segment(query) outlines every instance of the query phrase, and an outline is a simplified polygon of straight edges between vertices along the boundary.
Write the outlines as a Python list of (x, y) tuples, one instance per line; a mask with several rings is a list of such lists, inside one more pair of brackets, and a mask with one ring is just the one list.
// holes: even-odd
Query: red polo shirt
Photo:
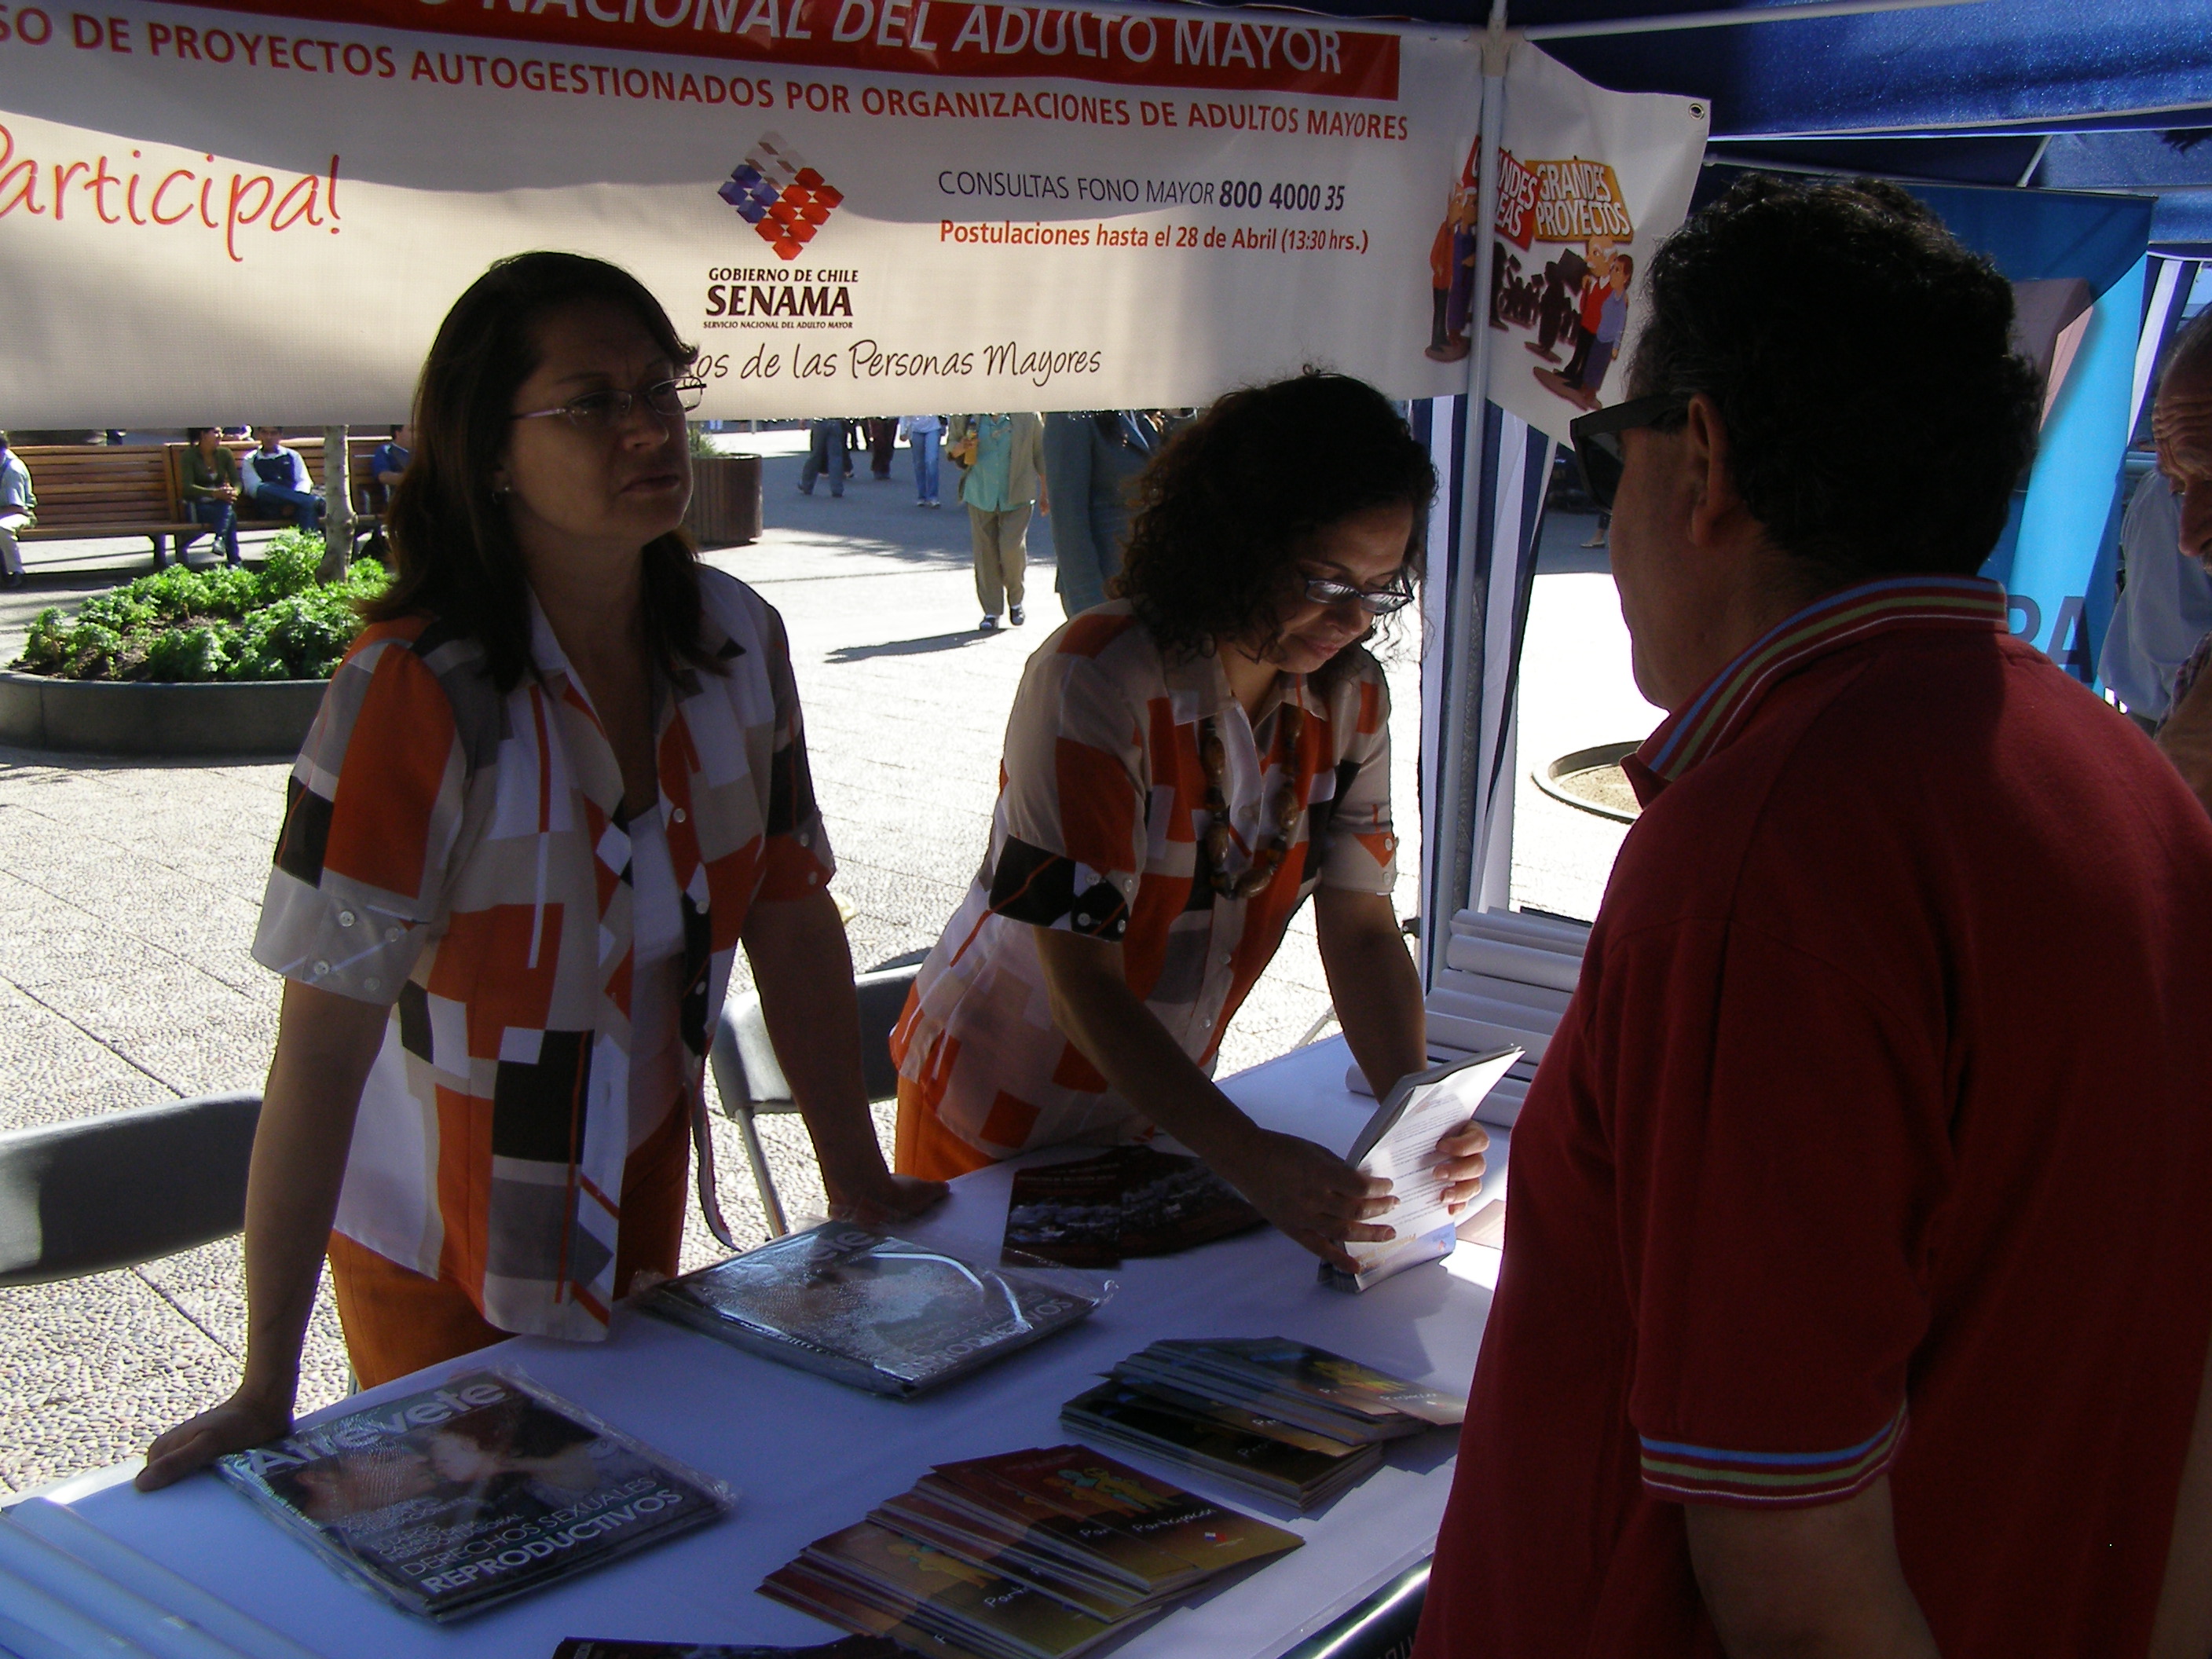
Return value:
[(2212, 1310), (2212, 823), (2147, 740), (2005, 629), (2001, 589), (1966, 579), (1880, 582), (1830, 597), (1762, 639), (1652, 736), (1631, 766), (1647, 809), (1622, 848), (1573, 1001), (1516, 1127), (1507, 1242), (1416, 1657), (1719, 1655), (1692, 1571), (1680, 1504), (1790, 1505), (1838, 1501), (1888, 1474), (1903, 1568), (1947, 1659), (2142, 1651), (2160, 1587)]

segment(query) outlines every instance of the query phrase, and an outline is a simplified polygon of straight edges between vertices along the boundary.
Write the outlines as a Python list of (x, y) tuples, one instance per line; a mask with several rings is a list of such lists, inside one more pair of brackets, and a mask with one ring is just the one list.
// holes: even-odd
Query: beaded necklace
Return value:
[[(1204, 839), (1210, 882), (1215, 892), (1224, 898), (1248, 899), (1266, 890), (1296, 839), (1304, 815), (1304, 806), (1295, 782), (1285, 783), (1273, 803), (1279, 828), (1273, 838), (1255, 851), (1249, 868), (1233, 874), (1223, 868), (1235, 842), (1224, 789), (1227, 752), (1214, 715), (1202, 718), (1199, 735), (1199, 753), (1206, 781), (1205, 806), (1212, 819)], [(1287, 702), (1279, 711), (1279, 741), (1287, 748), (1294, 767), (1303, 728), (1303, 710)]]

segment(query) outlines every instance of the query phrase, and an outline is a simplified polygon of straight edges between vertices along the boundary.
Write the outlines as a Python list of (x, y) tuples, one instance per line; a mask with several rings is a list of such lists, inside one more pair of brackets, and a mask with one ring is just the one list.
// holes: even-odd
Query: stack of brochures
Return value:
[(734, 1500), (729, 1488), (685, 1468), (514, 1373), (477, 1370), (451, 1378), (435, 1389), (387, 1401), (218, 1461), (218, 1472), (303, 1539), (338, 1571), (415, 1613), (451, 1620), (587, 1569), (722, 1514)]
[(641, 1298), (646, 1310), (696, 1328), (736, 1346), (873, 1392), (909, 1397), (961, 1377), (1087, 1316), (1105, 1297), (1103, 1285), (1079, 1285), (1074, 1277), (986, 1266), (859, 1227), (833, 1222), (772, 1242), (758, 1249), (659, 1285)]
[(1116, 1364), (1108, 1381), (1065, 1405), (1061, 1421), (1087, 1440), (1175, 1465), (1256, 1499), (1304, 1513), (1322, 1506), (1367, 1476), (1382, 1462), (1382, 1443), (1462, 1421), (1464, 1398), (1399, 1378), (1288, 1338), (1161, 1340)]
[(1188, 1593), (1224, 1573), (1276, 1557), (1300, 1545), (1297, 1535), (1192, 1495), (1083, 1446), (1066, 1445), (939, 1466), (908, 1492), (876, 1508), (864, 1522), (819, 1540), (761, 1585), (763, 1595), (851, 1631), (890, 1637), (921, 1651), (978, 1656), (978, 1659), (1069, 1659), (1127, 1634)]
[(1327, 1262), (1320, 1264), (1321, 1282), (1334, 1288), (1358, 1292), (1405, 1270), (1448, 1255), (1457, 1243), (1454, 1218), (1443, 1205), (1438, 1143), (1472, 1118), (1484, 1097), (1523, 1054), (1521, 1048), (1503, 1047), (1401, 1079), (1353, 1142), (1346, 1157), (1362, 1174), (1389, 1179), (1398, 1205), (1379, 1220), (1394, 1229), (1395, 1237), (1381, 1243), (1347, 1243), (1344, 1248), (1358, 1267), (1350, 1273)]
[(1004, 1244), (1010, 1256), (1021, 1254), (1081, 1268), (1114, 1267), (1126, 1258), (1171, 1254), (1262, 1225), (1263, 1217), (1235, 1191), (1194, 1158), (1137, 1145), (1114, 1148), (1096, 1157), (1021, 1170), (1013, 1176)]

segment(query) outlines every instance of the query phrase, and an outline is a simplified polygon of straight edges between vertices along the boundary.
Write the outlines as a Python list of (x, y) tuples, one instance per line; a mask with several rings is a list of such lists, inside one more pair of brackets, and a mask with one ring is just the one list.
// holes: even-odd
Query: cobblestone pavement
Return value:
[[(284, 764), (121, 762), (0, 749), (0, 1129), (52, 1122), (204, 1092), (258, 1086), (273, 1040), (279, 984), (248, 950), (283, 798)], [(932, 943), (983, 852), (1005, 716), (1025, 656), (1059, 619), (1045, 532), (1034, 534), (1028, 629), (994, 637), (977, 635), (964, 513), (915, 507), (902, 455), (893, 483), (856, 477), (843, 500), (795, 495), (796, 459), (768, 461), (769, 533), (757, 545), (713, 554), (713, 562), (754, 584), (785, 616), (793, 643), (818, 789), (838, 860), (855, 961), (863, 967)], [(0, 1494), (132, 1456), (161, 1427), (222, 1397), (234, 1381), (244, 1340), (240, 1247), (234, 1239), (131, 1270), (0, 1295)], [(1560, 574), (1541, 580), (1529, 652), (1533, 704), (1522, 762), (1642, 731), (1610, 592), (1601, 568), (1571, 553)], [(1547, 908), (1591, 915), (1621, 831), (1524, 787), (1516, 896)], [(1224, 1071), (1253, 1064), (1294, 1044), (1329, 1005), (1308, 920), (1303, 918), (1224, 1043)], [(0, 608), (0, 661), (12, 656), (33, 613), (148, 568), (143, 550), (33, 544), (33, 588)], [(1389, 666), (1397, 700), (1397, 799), (1408, 872), (1414, 869), (1417, 640), (1401, 640)], [(794, 1217), (821, 1208), (821, 1188), (798, 1120), (762, 1122), (780, 1190)], [(325, 1295), (310, 1333), (301, 1405), (311, 1409), (343, 1393), (343, 1352)], [(742, 1245), (766, 1236), (734, 1131), (715, 1118), (724, 1206)], [(684, 1247), (687, 1267), (720, 1253), (694, 1215)], [(1588, 523), (1563, 521), (1553, 539), (1571, 549)], [(1410, 872), (1398, 902), (1414, 908)]]

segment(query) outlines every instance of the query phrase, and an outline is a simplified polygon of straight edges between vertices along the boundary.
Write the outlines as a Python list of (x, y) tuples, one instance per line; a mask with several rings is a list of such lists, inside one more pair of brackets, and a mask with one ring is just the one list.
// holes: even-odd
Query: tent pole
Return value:
[(1435, 821), (1440, 844), (1425, 860), (1432, 878), (1423, 903), (1425, 979), (1433, 988), (1445, 967), (1452, 915), (1469, 903), (1474, 876), (1481, 740), (1480, 722), (1469, 717), (1468, 690), (1479, 705), (1483, 682), (1482, 650), (1475, 604), (1477, 586), (1487, 575), (1473, 567), (1492, 548), (1491, 527), (1483, 522), (1482, 479), (1488, 420), (1487, 380), (1492, 351), (1491, 300), (1506, 66), (1513, 39), (1505, 27), (1506, 0), (1493, 0), (1487, 32), (1483, 40), (1483, 85), (1477, 173), (1475, 264), (1469, 314), (1473, 341), (1463, 403), (1467, 425), (1448, 619), (1449, 654), (1439, 733)]

